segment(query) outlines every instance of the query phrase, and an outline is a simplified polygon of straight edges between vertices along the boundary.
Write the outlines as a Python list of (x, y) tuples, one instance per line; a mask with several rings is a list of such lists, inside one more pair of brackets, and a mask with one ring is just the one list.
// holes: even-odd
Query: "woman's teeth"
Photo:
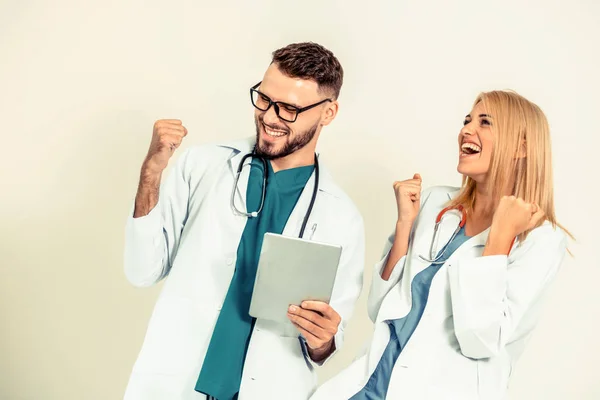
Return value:
[(463, 143), (461, 147), (462, 152), (469, 155), (479, 153), (481, 152), (481, 147), (473, 143)]
[(286, 134), (285, 132), (272, 130), (268, 128), (265, 125), (265, 131), (269, 136), (276, 137), (280, 137), (285, 135)]

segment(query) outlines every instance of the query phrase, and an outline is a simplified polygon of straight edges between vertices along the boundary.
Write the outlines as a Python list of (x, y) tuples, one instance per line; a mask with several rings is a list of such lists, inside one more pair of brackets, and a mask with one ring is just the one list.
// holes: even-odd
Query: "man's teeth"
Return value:
[(270, 129), (266, 127), (265, 128), (266, 133), (270, 136), (277, 137), (283, 136), (287, 133), (280, 131), (275, 131)]
[(481, 152), (481, 147), (473, 143), (463, 143), (463, 145), (461, 147), (462, 151), (471, 154), (473, 154)]

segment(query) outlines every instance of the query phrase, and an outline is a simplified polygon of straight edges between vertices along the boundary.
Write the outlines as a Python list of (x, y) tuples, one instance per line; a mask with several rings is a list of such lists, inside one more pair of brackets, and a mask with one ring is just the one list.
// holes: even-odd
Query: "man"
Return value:
[[(361, 289), (364, 257), (364, 230), (361, 216), (352, 202), (318, 163), (315, 150), (322, 128), (333, 121), (338, 111), (338, 98), (343, 79), (342, 66), (330, 51), (314, 43), (291, 44), (276, 51), (262, 81), (250, 90), (255, 112), (256, 137), (231, 144), (192, 147), (179, 157), (170, 176), (160, 188), (161, 175), (173, 153), (188, 132), (179, 119), (156, 121), (149, 151), (143, 164), (134, 209), (126, 227), (125, 274), (134, 286), (149, 286), (168, 276), (154, 310), (141, 351), (134, 367), (125, 395), (126, 400), (251, 399), (307, 399), (317, 385), (314, 366), (322, 364), (342, 346), (344, 326), (351, 315)], [(307, 301), (298, 307), (291, 306), (287, 316), (293, 324), (286, 325), (249, 317), (248, 312), (264, 232), (272, 232), (297, 237), (302, 227), (307, 227), (304, 238), (341, 245), (343, 249), (330, 304)], [(313, 199), (313, 192), (316, 196), (308, 221), (304, 218)], [(243, 167), (236, 186), (238, 166)]]

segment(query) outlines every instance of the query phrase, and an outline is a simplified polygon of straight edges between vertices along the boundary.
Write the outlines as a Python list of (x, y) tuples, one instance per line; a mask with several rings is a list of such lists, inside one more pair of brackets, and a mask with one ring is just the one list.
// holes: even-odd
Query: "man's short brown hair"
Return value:
[(295, 43), (279, 49), (272, 53), (272, 61), (278, 68), (281, 72), (290, 77), (311, 80), (315, 81), (318, 85), (320, 90), (331, 93), (334, 99), (338, 99), (343, 82), (343, 70), (341, 65), (332, 52), (319, 44), (309, 42)]

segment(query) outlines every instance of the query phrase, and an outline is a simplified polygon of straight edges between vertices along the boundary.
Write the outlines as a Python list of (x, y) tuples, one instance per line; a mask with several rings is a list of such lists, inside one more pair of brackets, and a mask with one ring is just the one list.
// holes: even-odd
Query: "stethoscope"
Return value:
[[(267, 160), (253, 151), (243, 156), (238, 166), (231, 198), (231, 208), (236, 214), (245, 216), (249, 218), (255, 218), (259, 215), (263, 208), (265, 200), (268, 170)], [(261, 162), (263, 166), (263, 180), (261, 200), (259, 208), (257, 211), (249, 212), (240, 211), (235, 204), (235, 196), (238, 186), (239, 178), (245, 162), (249, 158), (258, 158)], [(303, 237), (305, 229), (314, 206), (319, 186), (319, 165), (317, 156), (315, 153), (314, 160), (315, 181), (312, 196), (300, 230), (299, 238)]]
[[(427, 262), (434, 264), (442, 264), (446, 261), (439, 261), (443, 256), (448, 248), (447, 244), (442, 251), (438, 256), (435, 256), (434, 245), (437, 250), (438, 232), (440, 224), (444, 215), (451, 210), (455, 210), (461, 213), (461, 220), (452, 235), (448, 243), (448, 244), (452, 242), (460, 230), (465, 226), (467, 219), (467, 215), (462, 205), (459, 205), (455, 207), (447, 207), (442, 210), (437, 216), (432, 239), (429, 251), (429, 258), (424, 257), (420, 255), (418, 257)], [(514, 238), (511, 243), (510, 250), (512, 248), (517, 238)]]
[(433, 235), (430, 246), (429, 253), (429, 258), (424, 257), (420, 255), (418, 257), (427, 262), (434, 264), (442, 264), (446, 261), (437, 261), (442, 258), (446, 251), (448, 246), (445, 246), (441, 253), (436, 256), (435, 253), (435, 249), (437, 249), (437, 241), (439, 237), (438, 233), (440, 224), (444, 215), (451, 210), (458, 210), (461, 214), (461, 220), (457, 227), (453, 233), (448, 243), (451, 243), (455, 238), (458, 233), (466, 224), (467, 216), (463, 206), (461, 205), (455, 207), (446, 207), (437, 215)]

